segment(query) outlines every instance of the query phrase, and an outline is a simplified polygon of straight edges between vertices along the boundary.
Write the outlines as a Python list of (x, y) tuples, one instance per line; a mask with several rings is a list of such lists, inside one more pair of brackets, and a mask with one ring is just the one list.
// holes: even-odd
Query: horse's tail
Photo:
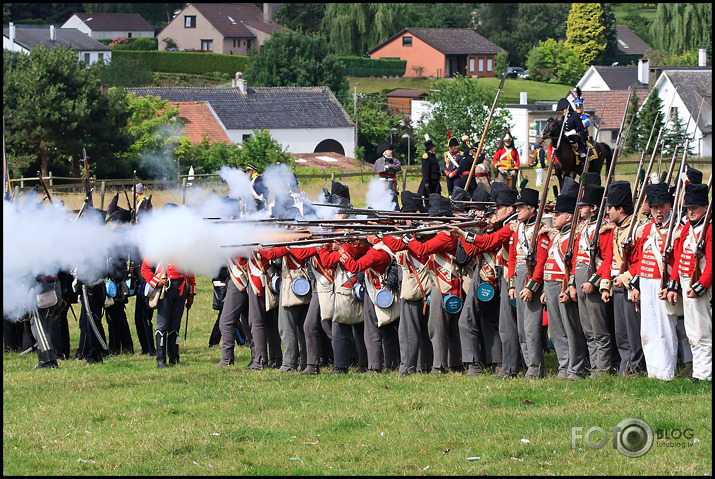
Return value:
[(613, 152), (611, 148), (608, 144), (605, 143), (601, 143), (603, 146), (605, 150), (605, 155), (606, 173), (611, 170), (610, 169), (611, 162), (612, 160)]

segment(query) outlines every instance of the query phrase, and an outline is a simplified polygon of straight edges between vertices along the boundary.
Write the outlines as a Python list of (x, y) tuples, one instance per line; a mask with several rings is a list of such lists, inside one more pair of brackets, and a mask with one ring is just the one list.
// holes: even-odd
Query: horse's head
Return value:
[(558, 121), (552, 117), (547, 120), (546, 125), (542, 131), (541, 138), (545, 140), (557, 135), (556, 134), (555, 129), (558, 124)]

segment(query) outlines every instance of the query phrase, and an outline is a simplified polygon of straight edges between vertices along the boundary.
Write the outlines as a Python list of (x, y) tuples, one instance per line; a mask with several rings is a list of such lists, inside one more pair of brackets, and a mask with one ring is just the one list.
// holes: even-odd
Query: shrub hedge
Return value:
[(405, 74), (406, 68), (406, 60), (394, 59), (377, 59), (358, 57), (341, 56), (337, 58), (344, 63), (347, 76), (361, 77), (380, 76), (397, 76), (401, 77)]
[(246, 56), (219, 54), (205, 52), (180, 52), (121, 50), (113, 51), (112, 55), (130, 60), (137, 60), (150, 67), (153, 72), (204, 74), (217, 72), (228, 74), (231, 78), (237, 72), (245, 72), (250, 60)]

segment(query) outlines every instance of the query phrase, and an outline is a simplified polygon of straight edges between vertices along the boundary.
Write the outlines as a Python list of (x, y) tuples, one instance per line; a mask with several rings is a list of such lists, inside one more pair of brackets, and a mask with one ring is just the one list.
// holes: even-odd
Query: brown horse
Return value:
[[(565, 135), (563, 135), (558, 149), (554, 153), (554, 173), (559, 181), (559, 186), (563, 186), (563, 181), (566, 176), (570, 176), (573, 179), (582, 174), (584, 165), (582, 161), (576, 161), (578, 157)], [(588, 171), (593, 172), (600, 173), (604, 163), (606, 166), (606, 171), (608, 171), (612, 157), (612, 150), (608, 144), (600, 142), (595, 142), (594, 147), (598, 157), (590, 161)], [(554, 149), (556, 147), (561, 127), (560, 121), (550, 117), (542, 133), (542, 140), (550, 139)]]

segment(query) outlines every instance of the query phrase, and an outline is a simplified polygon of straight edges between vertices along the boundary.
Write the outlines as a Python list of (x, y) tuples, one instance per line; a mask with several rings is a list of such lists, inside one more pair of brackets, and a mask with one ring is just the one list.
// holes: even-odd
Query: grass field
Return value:
[[(491, 374), (482, 377), (417, 375), (401, 378), (393, 374), (369, 375), (352, 372), (345, 376), (304, 376), (298, 374), (245, 370), (251, 355), (246, 347), (238, 347), (235, 367), (213, 368), (220, 358), (220, 349), (208, 347), (208, 339), (218, 312), (212, 310), (211, 278), (198, 276), (198, 295), (189, 316), (187, 341), (181, 340), (181, 358), (188, 366), (157, 371), (155, 359), (141, 355), (133, 319), (134, 297), (127, 308), (136, 354), (108, 357), (102, 365), (87, 366), (77, 361), (61, 361), (59, 369), (34, 371), (37, 355), (3, 354), (3, 472), (7, 475), (528, 475), (712, 475), (712, 392), (710, 383), (694, 384), (685, 377), (666, 382), (644, 378), (630, 379), (607, 377), (577, 382), (558, 381), (552, 376), (541, 381), (497, 380)], [(650, 452), (639, 458), (627, 458), (614, 449), (612, 428), (628, 417), (642, 418), (654, 429), (678, 434), (677, 439), (656, 439)], [(595, 426), (606, 431), (606, 446), (595, 450), (571, 431), (578, 427), (581, 435)], [(367, 184), (352, 178), (348, 183), (355, 206), (363, 206)], [(156, 208), (169, 201), (181, 203), (181, 190), (153, 191)], [(300, 184), (314, 199), (330, 181), (306, 180)], [(79, 342), (79, 328), (70, 313), (71, 353)], [(80, 208), (83, 196), (58, 195), (70, 208)], [(552, 373), (557, 360), (553, 351), (546, 356), (546, 368)], [(618, 173), (616, 178), (632, 180), (636, 166)], [(599, 432), (592, 433), (589, 444), (601, 443)], [(406, 188), (416, 190), (417, 179), (409, 178)], [(706, 179), (712, 170), (701, 166)]]
[[(685, 377), (666, 382), (644, 378), (632, 379), (609, 377), (572, 382), (549, 378), (536, 381), (495, 379), (491, 374), (484, 377), (416, 375), (400, 378), (393, 374), (362, 374), (305, 376), (273, 370), (247, 371), (250, 354), (246, 347), (237, 347), (236, 366), (215, 369), (221, 349), (208, 347), (208, 339), (217, 313), (211, 309), (211, 279), (198, 277), (198, 296), (190, 313), (187, 342), (181, 333), (180, 359), (188, 365), (158, 371), (154, 358), (137, 354), (113, 356), (100, 365), (86, 366), (82, 361), (61, 361), (59, 369), (34, 371), (37, 355), (12, 353), (3, 355), (3, 474), (8, 475), (541, 475), (712, 475), (712, 393), (710, 384), (694, 384)], [(614, 449), (610, 429), (629, 417), (643, 418), (653, 429), (686, 432), (688, 439), (657, 440), (644, 457), (627, 458)], [(580, 435), (595, 426), (606, 430), (608, 442), (602, 449), (592, 449), (578, 436), (572, 449), (572, 428), (581, 428)], [(70, 314), (71, 346), (76, 349), (79, 337), (77, 325)], [(134, 298), (128, 307), (135, 348), (139, 348), (132, 317)], [(556, 366), (554, 351), (545, 356), (548, 371)], [(597, 431), (589, 436), (591, 445), (602, 441)]]

